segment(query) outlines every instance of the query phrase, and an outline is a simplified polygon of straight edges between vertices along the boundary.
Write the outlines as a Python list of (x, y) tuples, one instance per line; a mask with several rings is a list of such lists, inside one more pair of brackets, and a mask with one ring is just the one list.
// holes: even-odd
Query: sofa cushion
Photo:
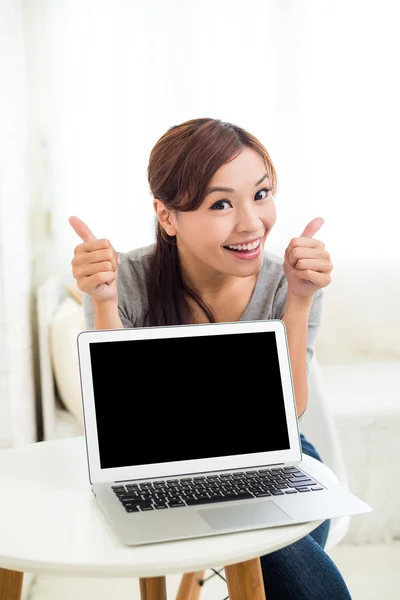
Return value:
[(82, 305), (69, 295), (61, 303), (52, 318), (50, 326), (49, 337), (50, 351), (56, 386), (59, 398), (64, 407), (76, 418), (83, 428), (83, 414), (80, 383), (77, 343), (77, 335), (85, 329)]
[(332, 409), (343, 456), (350, 490), (373, 507), (373, 512), (352, 517), (345, 542), (350, 543), (385, 543), (400, 537), (400, 482), (397, 476), (398, 468), (397, 461), (400, 451), (400, 360), (383, 361), (365, 360), (350, 364), (321, 364), (320, 368), (328, 400)]
[(400, 295), (400, 277), (397, 276), (398, 268), (389, 255), (383, 263), (377, 251), (375, 259), (356, 263), (347, 256), (343, 258), (333, 257), (334, 266), (331, 284), (324, 289), (323, 316), (321, 326), (316, 341), (316, 350), (320, 364), (351, 362), (355, 359), (386, 361), (400, 360), (399, 334), (400, 330), (400, 313), (398, 306)]

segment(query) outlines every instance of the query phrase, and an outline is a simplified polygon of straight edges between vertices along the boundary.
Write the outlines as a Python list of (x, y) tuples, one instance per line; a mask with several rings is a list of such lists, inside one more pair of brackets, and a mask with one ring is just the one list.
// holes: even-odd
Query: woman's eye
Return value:
[(220, 200), (216, 202), (210, 207), (211, 209), (212, 210), (224, 210), (225, 208), (229, 208), (230, 204), (227, 200)]
[[(260, 190), (255, 194), (256, 198), (254, 199), (260, 200), (265, 199), (268, 195), (268, 194), (271, 190), (271, 188), (264, 188)], [(264, 196), (260, 198), (259, 196), (257, 199), (257, 195), (262, 194), (262, 193), (266, 194)]]
[[(216, 202), (210, 207), (211, 209), (212, 210), (224, 210), (232, 206), (230, 201), (226, 200), (220, 200)], [(271, 190), (271, 188), (264, 188), (260, 190), (255, 194), (255, 199), (257, 200), (261, 200), (266, 199), (268, 195)], [(263, 194), (261, 197), (258, 195)]]

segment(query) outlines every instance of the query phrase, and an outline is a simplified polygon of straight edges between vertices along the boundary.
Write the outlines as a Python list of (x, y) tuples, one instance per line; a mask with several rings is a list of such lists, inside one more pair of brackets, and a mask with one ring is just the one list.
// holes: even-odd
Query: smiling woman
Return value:
[[(307, 369), (314, 352), (315, 339), (321, 321), (322, 288), (329, 284), (332, 264), (323, 242), (313, 238), (324, 222), (319, 216), (307, 224), (301, 235), (290, 240), (283, 259), (265, 250), (269, 234), (276, 221), (274, 197), (277, 186), (276, 172), (267, 150), (252, 134), (233, 124), (210, 118), (200, 118), (171, 127), (157, 142), (150, 153), (148, 177), (156, 218), (156, 242), (149, 246), (118, 254), (108, 239), (97, 239), (85, 223), (76, 217), (70, 217), (70, 223), (83, 242), (76, 247), (72, 261), (73, 274), (83, 294), (85, 321), (88, 328), (103, 329), (211, 322), (233, 322), (247, 320), (282, 319), (286, 328), (298, 416), (302, 415), (308, 403)], [(269, 600), (287, 599), (294, 588), (299, 600), (312, 598), (337, 600), (349, 598), (348, 590), (339, 572), (324, 550), (330, 522), (325, 520), (314, 532), (283, 550), (260, 558)], [(170, 367), (154, 364), (154, 372), (166, 378), (165, 391), (167, 400), (174, 398), (174, 379), (184, 386), (180, 373), (182, 362), (178, 356), (168, 356)], [(255, 365), (253, 373), (240, 373), (242, 385), (249, 388), (249, 395), (262, 398), (266, 383)], [(318, 453), (302, 435), (303, 451), (319, 459)], [(207, 362), (199, 361), (199, 373), (208, 368)], [(260, 413), (268, 415), (268, 400)], [(234, 376), (229, 370), (223, 371), (226, 377)]]

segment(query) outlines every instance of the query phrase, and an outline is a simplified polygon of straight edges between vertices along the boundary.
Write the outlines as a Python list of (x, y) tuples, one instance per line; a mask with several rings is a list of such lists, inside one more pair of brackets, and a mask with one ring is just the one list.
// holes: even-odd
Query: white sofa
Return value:
[(384, 265), (378, 257), (374, 261), (360, 265), (351, 262), (351, 258), (340, 261), (336, 260), (331, 283), (325, 290), (323, 321), (316, 345), (323, 379), (333, 412), (344, 458), (348, 479), (353, 492), (361, 497), (374, 507), (374, 513), (353, 517), (345, 541), (349, 543), (386, 543), (400, 538), (400, 486), (397, 459), (400, 454), (400, 323), (400, 284), (399, 269), (394, 257), (388, 257)]

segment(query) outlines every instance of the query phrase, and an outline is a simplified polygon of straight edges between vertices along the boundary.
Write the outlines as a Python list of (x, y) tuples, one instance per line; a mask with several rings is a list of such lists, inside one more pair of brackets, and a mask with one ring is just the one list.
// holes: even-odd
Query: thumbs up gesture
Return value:
[(305, 298), (313, 296), (318, 289), (325, 287), (331, 282), (331, 278), (330, 274), (333, 268), (330, 258), (330, 254), (325, 250), (325, 244), (322, 242), (313, 238), (316, 232), (320, 229), (324, 222), (320, 216), (308, 223), (300, 237), (293, 238), (286, 249), (284, 257), (283, 269), (288, 282), (288, 292), (298, 297)]
[(71, 262), (73, 275), (80, 290), (90, 295), (94, 301), (106, 301), (118, 299), (117, 284), (119, 257), (109, 240), (105, 239), (97, 239), (86, 224), (76, 216), (72, 216), (68, 219), (70, 224), (83, 242), (76, 246), (74, 252), (74, 257)]

